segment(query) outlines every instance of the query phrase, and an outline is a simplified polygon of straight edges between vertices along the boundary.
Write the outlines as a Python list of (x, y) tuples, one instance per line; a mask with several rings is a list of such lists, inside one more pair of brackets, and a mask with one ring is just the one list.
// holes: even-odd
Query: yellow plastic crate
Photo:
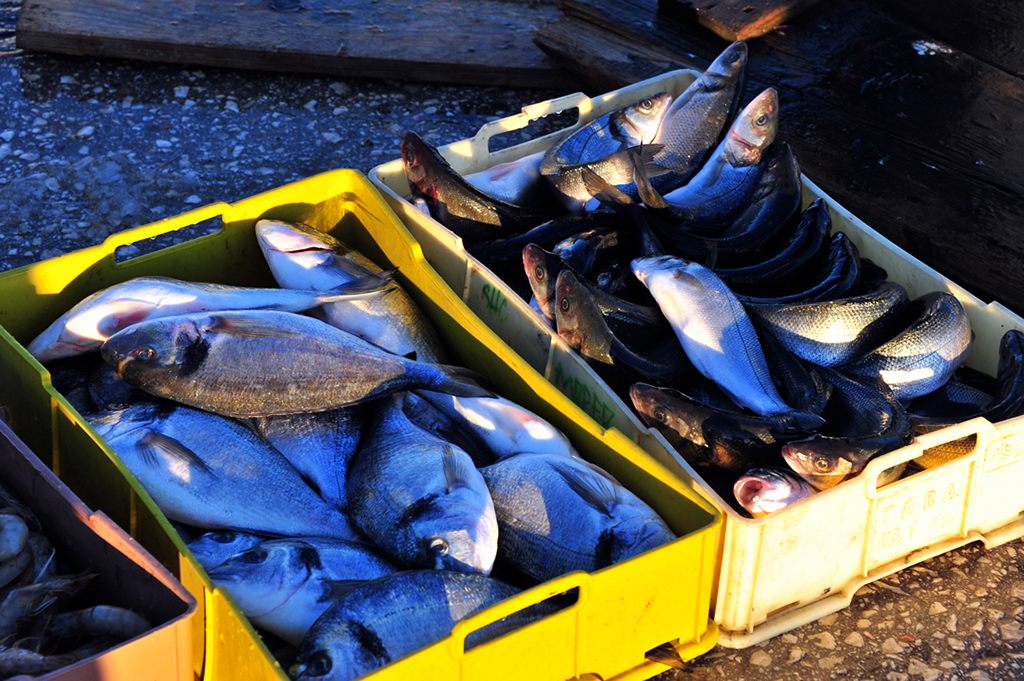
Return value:
[[(974, 540), (992, 547), (1024, 535), (1024, 418), (993, 425), (982, 419), (938, 431), (873, 461), (861, 476), (759, 520), (742, 516), (712, 490), (657, 431), (651, 430), (535, 312), (464, 247), (460, 238), (408, 202), (409, 188), (400, 158), (372, 169), (370, 177), (422, 246), (427, 259), (472, 310), (539, 372), (603, 425), (617, 428), (684, 480), (693, 484), (721, 509), (725, 520), (713, 602), (713, 618), (720, 628), (720, 643), (726, 647), (745, 648), (848, 606), (860, 586)], [(700, 73), (692, 71), (674, 71), (591, 99), (579, 93), (524, 107), (522, 113), (485, 124), (476, 136), (438, 148), (457, 173), (470, 174), (547, 149), (560, 136), (610, 111), (664, 90), (678, 96)], [(846, 232), (864, 256), (881, 266), (914, 297), (939, 289), (951, 292), (964, 304), (977, 337), (967, 365), (995, 375), (1000, 337), (1008, 328), (1024, 329), (1024, 320), (998, 303), (986, 304), (872, 230), (803, 176), (803, 207), (820, 197), (827, 202), (833, 217), (833, 232)], [(890, 466), (920, 457), (924, 449), (973, 435), (974, 449), (959, 458), (877, 490), (877, 476)], [(488, 152), (491, 137), (524, 127), (537, 118), (576, 108), (580, 116), (573, 127), (495, 152)], [(785, 127), (785, 102), (780, 123)]]
[[(647, 678), (667, 669), (644, 658), (647, 650), (671, 642), (683, 659), (691, 659), (714, 646), (718, 629), (708, 618), (721, 516), (713, 506), (617, 431), (605, 431), (539, 376), (458, 299), (423, 257), (420, 249), (368, 180), (357, 171), (341, 170), (320, 175), (231, 204), (220, 203), (111, 237), (101, 245), (0, 275), (0, 385), (16, 429), (66, 483), (93, 507), (104, 510), (180, 578), (201, 605), (193, 662), (195, 674), (213, 680), (287, 677), (226, 592), (215, 587), (151, 499), (117, 457), (50, 384), (49, 373), (22, 347), (71, 305), (96, 290), (141, 275), (157, 275), (236, 285), (274, 286), (252, 228), (261, 217), (305, 222), (336, 236), (385, 267), (399, 267), (397, 278), (430, 317), (451, 355), (451, 361), (476, 370), (492, 380), (500, 392), (546, 418), (566, 434), (582, 456), (608, 470), (663, 516), (679, 540), (595, 573), (576, 572), (540, 585), (459, 624), (449, 637), (371, 675), (375, 678), (461, 678), (564, 679), (594, 674), (602, 678)], [(575, 605), (467, 653), (462, 645), (467, 634), (501, 617), (574, 587), (580, 590)], [(115, 249), (215, 218), (224, 220), (218, 232), (118, 264)]]

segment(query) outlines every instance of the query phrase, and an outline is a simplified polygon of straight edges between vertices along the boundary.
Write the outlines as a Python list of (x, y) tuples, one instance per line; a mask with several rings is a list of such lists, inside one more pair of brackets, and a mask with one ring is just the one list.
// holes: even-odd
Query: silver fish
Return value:
[(757, 333), (742, 305), (718, 276), (702, 265), (671, 256), (633, 259), (633, 272), (650, 290), (694, 366), (705, 376), (715, 382), (738, 404), (764, 416), (787, 418), (799, 424), (805, 420), (809, 430), (821, 426), (820, 417), (795, 410), (785, 403), (774, 385)]
[(362, 434), (367, 416), (361, 404), (345, 408), (325, 411), (253, 418), (247, 421), (255, 432), (281, 452), (307, 479), (324, 500), (343, 511), (347, 507), (346, 478), (349, 463), (357, 448)]
[(962, 305), (952, 294), (945, 292), (932, 292), (910, 302), (911, 312), (918, 315), (911, 325), (897, 335), (861, 357), (841, 365), (840, 370), (851, 376), (865, 380), (879, 377), (889, 385), (897, 399), (904, 402), (933, 391), (946, 382), (956, 369), (964, 363), (969, 355), (974, 336), (968, 316)]
[(390, 557), (410, 565), (489, 574), (497, 554), (498, 527), (493, 504), (485, 483), (468, 453), (414, 425), (402, 409), (405, 394), (397, 393), (379, 402), (380, 410), (351, 464), (348, 477), (348, 493), (351, 516), (359, 528)]
[(479, 190), (497, 199), (514, 204), (527, 205), (544, 203), (556, 200), (539, 171), (541, 162), (546, 152), (541, 151), (510, 162), (498, 164), (485, 170), (464, 175), (464, 179)]
[(183, 406), (142, 403), (117, 411), (87, 416), (87, 420), (124, 462), (168, 518), (200, 528), (227, 529), (272, 536), (320, 536), (344, 539), (358, 539), (346, 516), (323, 501), (279, 452), (237, 421)]
[(739, 504), (755, 518), (761, 517), (808, 497), (817, 491), (791, 470), (779, 467), (750, 469), (736, 481), (733, 488), (734, 495)]
[(120, 377), (150, 393), (222, 415), (246, 418), (328, 410), (347, 406), (402, 389), (423, 388), (484, 397), (492, 393), (471, 382), (483, 379), (466, 368), (418, 362), (393, 354), (355, 336), (311, 317), (275, 311), (244, 311), (170, 317), (138, 323), (110, 337), (101, 348), (103, 359), (116, 368)]
[(522, 453), (541, 453), (569, 457), (579, 456), (565, 435), (546, 420), (512, 401), (499, 396), (484, 398), (465, 398), (437, 392), (417, 391), (419, 395), (428, 401), (457, 424), (470, 440), (477, 444), (477, 448), (490, 454), (490, 463)]
[[(447, 636), (458, 621), (519, 593), (515, 587), (481, 575), (446, 571), (419, 570), (402, 572), (370, 582), (345, 594), (313, 624), (302, 643), (298, 656), (288, 672), (293, 681), (351, 681), (367, 674)], [(472, 642), (467, 637), (467, 648)]]
[[(338, 286), (371, 273), (379, 273), (382, 269), (369, 259), (330, 236), (304, 224), (263, 219), (257, 222), (255, 228), (257, 240), (274, 277), (280, 286), (291, 289), (331, 290)], [(433, 326), (403, 288), (399, 287), (374, 299), (335, 302), (322, 307), (326, 322), (394, 353), (422, 361), (440, 363), (445, 361), (446, 356)]]
[(603, 470), (582, 460), (550, 455), (538, 454), (511, 457), (480, 470), (492, 495), (498, 519), (500, 556), (524, 573), (542, 582), (575, 570), (595, 571), (673, 541), (676, 537), (657, 513)]
[(312, 538), (296, 538), (265, 541), (233, 555), (207, 573), (217, 586), (227, 589), (242, 611), (256, 625), (298, 647), (311, 626), (339, 597), (356, 586), (398, 571), (397, 567), (369, 546), (359, 543)]
[(745, 306), (749, 313), (762, 321), (788, 350), (799, 357), (820, 366), (835, 367), (859, 357), (888, 340), (895, 334), (894, 323), (899, 324), (909, 299), (905, 289), (898, 285), (891, 285), (866, 294), (831, 300), (773, 305), (750, 304)]
[(155, 276), (136, 278), (101, 290), (85, 298), (66, 312), (29, 343), (27, 350), (41, 362), (97, 351), (103, 342), (113, 334), (135, 323), (148, 319), (207, 311), (254, 309), (271, 309), (298, 312), (332, 302), (377, 296), (391, 286), (386, 280), (362, 277), (336, 282), (335, 286), (318, 290), (292, 290), (249, 288), (190, 282)]
[(219, 530), (206, 533), (189, 542), (188, 546), (201, 566), (208, 570), (219, 565), (232, 555), (246, 550), (266, 540), (268, 538), (248, 533), (228, 530)]

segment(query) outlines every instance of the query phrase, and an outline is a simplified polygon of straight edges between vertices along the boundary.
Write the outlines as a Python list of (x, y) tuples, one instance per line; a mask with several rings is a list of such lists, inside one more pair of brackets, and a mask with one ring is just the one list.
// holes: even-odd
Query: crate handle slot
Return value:
[(205, 206), (189, 212), (150, 224), (116, 233), (108, 237), (103, 243), (103, 248), (112, 252), (117, 248), (132, 245), (134, 243), (180, 230), (216, 217), (222, 217), (231, 208), (228, 204), (221, 202)]
[[(879, 491), (878, 478), (884, 471), (894, 466), (910, 462), (921, 457), (925, 451), (966, 437), (975, 436), (976, 442), (972, 452), (963, 454), (958, 460), (975, 456), (980, 451), (984, 451), (986, 444), (991, 438), (994, 426), (985, 419), (978, 417), (929, 433), (919, 435), (907, 446), (869, 461), (863, 473), (869, 496), (874, 497)], [(924, 470), (913, 474), (909, 477), (931, 470), (927, 466)]]
[(576, 123), (562, 132), (578, 127), (594, 110), (592, 100), (583, 93), (578, 92), (542, 102), (522, 107), (521, 113), (485, 123), (473, 137), (467, 140), (450, 144), (445, 147), (446, 153), (466, 157), (486, 158), (490, 156), (489, 141), (492, 137), (524, 128), (532, 122), (546, 116), (561, 113), (573, 108), (579, 109)]
[(465, 639), (474, 632), (505, 617), (526, 609), (555, 596), (577, 589), (578, 593), (575, 603), (553, 614), (559, 614), (570, 608), (579, 612), (584, 605), (589, 593), (591, 576), (587, 573), (582, 571), (575, 571), (541, 584), (460, 621), (452, 629), (451, 635), (453, 657), (460, 658), (466, 654)]

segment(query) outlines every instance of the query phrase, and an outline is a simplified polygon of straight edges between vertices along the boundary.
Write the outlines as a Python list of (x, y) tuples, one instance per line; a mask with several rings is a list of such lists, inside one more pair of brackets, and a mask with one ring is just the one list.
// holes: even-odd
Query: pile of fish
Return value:
[[(298, 648), (288, 670), (293, 679), (354, 679), (446, 636), (457, 621), (539, 583), (573, 570), (598, 570), (674, 540), (676, 536), (652, 509), (600, 468), (581, 459), (563, 433), (532, 412), (494, 393), (479, 373), (444, 363), (446, 352), (429, 321), (392, 275), (330, 236), (302, 224), (261, 219), (255, 233), (279, 289), (238, 288), (147, 277), (112, 286), (79, 302), (28, 346), (50, 368), (52, 380), (121, 459), (183, 535), (214, 583), (227, 589), (256, 627)], [(478, 645), (567, 605), (556, 598), (512, 614), (474, 633), (468, 644)]]
[(0, 680), (22, 675), (43, 675), (88, 658), (151, 630), (152, 626), (145, 618), (129, 610), (102, 603), (102, 597), (88, 588), (95, 574), (87, 572), (75, 574), (64, 557), (58, 555), (35, 514), (4, 488), (0, 486)]
[[(526, 300), (652, 428), (657, 428), (721, 495), (758, 517), (857, 475), (871, 459), (908, 444), (915, 434), (979, 415), (998, 421), (1024, 413), (1021, 333), (1011, 329), (1002, 340), (998, 377), (982, 376), (964, 367), (974, 338), (964, 306), (950, 293), (935, 291), (915, 298), (860, 252), (844, 232), (833, 233), (828, 205), (819, 199), (801, 211), (800, 167), (781, 135), (780, 105), (776, 91), (768, 87), (740, 109), (745, 81), (747, 47), (734, 42), (677, 98), (663, 92), (613, 111), (564, 136), (546, 151), (463, 178), (414, 132), (406, 133), (400, 149), (413, 203), (463, 239), (464, 247)], [(900, 476), (902, 467), (884, 472), (882, 485)]]

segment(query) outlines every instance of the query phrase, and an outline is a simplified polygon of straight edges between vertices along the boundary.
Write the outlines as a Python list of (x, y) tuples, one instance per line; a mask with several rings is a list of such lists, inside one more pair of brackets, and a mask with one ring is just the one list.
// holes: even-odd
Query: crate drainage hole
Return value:
[(571, 127), (577, 123), (579, 116), (579, 109), (575, 107), (558, 112), (555, 112), (531, 121), (528, 125), (520, 129), (497, 134), (488, 139), (488, 151), (492, 153), (510, 147)]
[(115, 248), (115, 263), (119, 264), (181, 243), (218, 232), (224, 225), (223, 216), (216, 216), (174, 231)]
[(487, 625), (467, 635), (464, 644), (464, 651), (467, 652), (478, 646), (489, 642), (514, 631), (524, 628), (546, 617), (573, 606), (579, 601), (579, 588), (576, 587), (534, 604)]

